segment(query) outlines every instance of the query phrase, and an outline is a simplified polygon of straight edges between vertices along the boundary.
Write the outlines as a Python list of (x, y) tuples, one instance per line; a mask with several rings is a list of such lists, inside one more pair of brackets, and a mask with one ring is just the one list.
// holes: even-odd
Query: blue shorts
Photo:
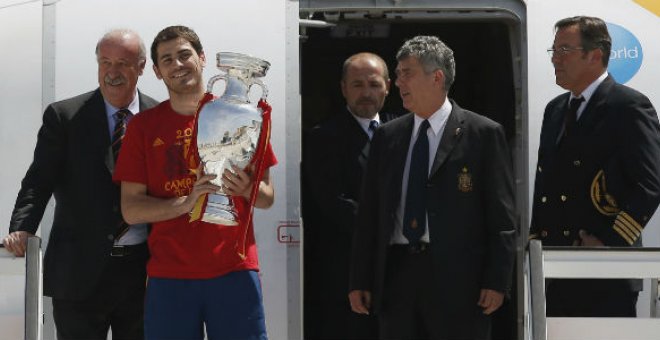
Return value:
[(254, 271), (240, 271), (231, 273), (212, 279), (178, 279), (148, 278), (145, 302), (145, 338), (150, 340), (171, 339), (183, 340), (204, 338), (204, 324), (206, 328), (206, 334), (209, 340), (230, 339), (267, 339), (261, 289), (258, 274)]

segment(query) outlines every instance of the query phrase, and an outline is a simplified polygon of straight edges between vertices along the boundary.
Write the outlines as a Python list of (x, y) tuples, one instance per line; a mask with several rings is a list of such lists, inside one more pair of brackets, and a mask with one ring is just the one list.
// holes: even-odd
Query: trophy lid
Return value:
[(220, 52), (216, 54), (217, 60), (217, 67), (222, 70), (226, 71), (229, 69), (241, 69), (248, 70), (255, 77), (264, 77), (270, 66), (270, 63), (262, 59), (245, 54), (230, 52)]

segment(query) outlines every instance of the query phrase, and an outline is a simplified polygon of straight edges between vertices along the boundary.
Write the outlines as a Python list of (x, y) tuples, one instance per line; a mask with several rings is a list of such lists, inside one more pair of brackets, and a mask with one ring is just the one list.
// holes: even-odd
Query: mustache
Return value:
[(113, 78), (108, 75), (107, 74), (104, 78), (104, 83), (111, 86), (116, 86), (121, 85), (127, 82), (126, 78), (122, 76), (121, 75), (114, 78)]
[(376, 101), (370, 98), (361, 98), (357, 100), (356, 104), (360, 105), (361, 104), (376, 104)]

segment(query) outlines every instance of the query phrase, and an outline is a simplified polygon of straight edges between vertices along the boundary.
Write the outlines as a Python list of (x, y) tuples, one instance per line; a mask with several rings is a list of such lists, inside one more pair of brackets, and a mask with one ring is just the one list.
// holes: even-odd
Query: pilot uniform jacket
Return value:
[[(548, 104), (545, 111), (538, 155), (530, 236), (531, 239), (541, 239), (544, 246), (570, 246), (580, 239), (579, 230), (583, 229), (601, 240), (605, 246), (638, 247), (642, 245), (642, 231), (660, 202), (660, 129), (657, 114), (647, 97), (632, 89), (616, 83), (609, 75), (599, 86), (590, 99), (570, 135), (557, 143), (571, 93), (560, 95)], [(560, 290), (600, 289), (605, 294), (620, 292), (634, 292), (642, 290), (642, 281), (631, 279), (594, 280), (584, 279), (561, 283), (553, 281), (548, 285), (558, 285)], [(576, 309), (567, 302), (568, 313)], [(616, 312), (602, 309), (602, 313)], [(613, 307), (620, 310), (625, 307)]]
[(570, 94), (566, 93), (557, 97), (548, 104), (545, 111), (538, 154), (530, 238), (541, 239), (544, 245), (555, 246), (569, 246), (579, 239), (578, 231), (583, 229), (595, 236), (607, 246), (619, 246), (623, 247), (640, 246), (642, 230), (652, 216), (660, 201), (660, 130), (657, 114), (647, 97), (628, 87), (616, 83), (609, 75), (600, 85), (593, 94), (568, 138), (557, 142), (563, 125), (564, 113), (567, 109)]
[[(510, 288), (515, 252), (515, 221), (511, 159), (502, 126), (489, 119), (461, 108), (452, 100), (452, 108), (432, 165), (427, 184), (426, 199), (433, 277), (437, 296), (443, 303), (437, 319), (447, 339), (472, 339), (488, 332), (490, 320), (477, 305), (481, 288), (505, 292)], [(372, 309), (376, 314), (386, 305), (388, 297), (384, 292), (385, 279), (388, 268), (388, 254), (395, 223), (395, 213), (402, 197), (402, 179), (415, 118), (411, 113), (381, 126), (376, 132), (372, 140), (353, 244), (350, 289), (371, 291), (372, 295)]]
[[(36, 232), (51, 195), (55, 197), (55, 210), (52, 228), (44, 259), (44, 295), (59, 299), (80, 300), (89, 296), (109, 259), (115, 236), (122, 222), (119, 186), (113, 182), (111, 177), (114, 166), (109, 129), (104, 101), (98, 89), (87, 93), (49, 105), (43, 114), (43, 123), (39, 131), (33, 160), (22, 182), (10, 222), (10, 232), (19, 231)], [(139, 94), (140, 111), (158, 104), (152, 98)]]

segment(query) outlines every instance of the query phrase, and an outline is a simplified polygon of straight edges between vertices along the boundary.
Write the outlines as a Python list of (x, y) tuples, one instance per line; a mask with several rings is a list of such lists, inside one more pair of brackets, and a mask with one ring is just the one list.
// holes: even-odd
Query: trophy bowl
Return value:
[(248, 96), (251, 86), (256, 84), (262, 88), (261, 100), (265, 100), (268, 94), (266, 86), (259, 78), (265, 76), (270, 65), (267, 61), (244, 54), (229, 52), (219, 52), (217, 56), (217, 66), (224, 74), (214, 76), (208, 81), (207, 92), (212, 93), (214, 83), (219, 80), (224, 80), (226, 84), (224, 93), (219, 97), (204, 104), (197, 117), (197, 148), (203, 168), (205, 174), (214, 174), (218, 176), (210, 182), (221, 187), (218, 192), (209, 195), (205, 211), (201, 219), (206, 222), (231, 226), (238, 225), (238, 216), (231, 197), (225, 194), (222, 176), (225, 169), (232, 171), (232, 165), (244, 170), (252, 161), (260, 138), (263, 118), (261, 109), (251, 103)]

